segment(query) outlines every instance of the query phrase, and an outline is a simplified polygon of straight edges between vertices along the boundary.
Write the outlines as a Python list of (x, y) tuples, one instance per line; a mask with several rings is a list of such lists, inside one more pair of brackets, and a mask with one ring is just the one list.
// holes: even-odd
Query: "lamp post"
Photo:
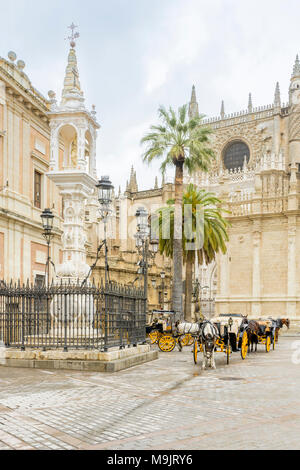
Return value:
[(107, 235), (107, 222), (109, 217), (111, 213), (111, 205), (113, 198), (113, 193), (114, 187), (110, 181), (108, 176), (102, 176), (101, 180), (100, 180), (96, 186), (98, 190), (98, 199), (100, 206), (100, 215), (102, 220), (104, 224), (104, 237), (103, 244), (105, 248), (105, 285), (107, 288), (108, 282), (108, 258)]
[(107, 239), (107, 223), (108, 219), (112, 212), (111, 208), (111, 204), (113, 199), (113, 193), (114, 187), (110, 181), (109, 176), (103, 176), (96, 186), (98, 193), (98, 199), (100, 206), (100, 215), (102, 220), (104, 224), (104, 239), (98, 249), (97, 258), (94, 264), (91, 269), (91, 271), (96, 264), (102, 247), (104, 246), (105, 252), (105, 338), (104, 351), (108, 351), (108, 311), (107, 292), (109, 280), (108, 252)]
[(45, 209), (41, 215), (43, 227), (44, 230), (43, 235), (47, 243), (47, 258), (46, 269), (47, 283), (47, 288), (49, 288), (50, 282), (50, 263), (52, 263), (50, 255), (50, 246), (51, 240), (54, 236), (52, 232), (53, 226), (54, 216), (50, 209), (48, 208), (46, 209)]
[(148, 216), (147, 210), (142, 207), (137, 210), (136, 214), (137, 226), (137, 232), (135, 236), (136, 240), (136, 246), (138, 250), (138, 253), (142, 256), (142, 260), (138, 262), (139, 267), (139, 271), (144, 277), (144, 287), (145, 309), (147, 314), (148, 296), (148, 270), (149, 266), (148, 262), (150, 257), (154, 258), (158, 251), (158, 239), (151, 239), (150, 234)]
[(161, 275), (162, 285), (161, 283), (162, 293), (162, 310), (164, 310), (165, 304), (165, 275), (166, 277), (165, 272), (161, 272), (160, 277)]

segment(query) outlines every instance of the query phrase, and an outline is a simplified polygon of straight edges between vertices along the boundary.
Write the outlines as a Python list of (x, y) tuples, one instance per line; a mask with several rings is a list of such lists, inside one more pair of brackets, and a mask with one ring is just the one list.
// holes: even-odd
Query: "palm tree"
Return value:
[[(185, 319), (191, 322), (191, 311), (193, 267), (196, 262), (196, 254), (199, 265), (211, 263), (215, 258), (217, 253), (221, 252), (225, 254), (227, 250), (226, 243), (229, 240), (227, 230), (229, 226), (229, 222), (223, 217), (222, 212), (228, 212), (221, 209), (221, 202), (215, 195), (204, 190), (198, 190), (194, 185), (190, 184), (183, 196), (182, 227), (183, 234), (182, 241), (183, 258), (186, 266), (185, 301)], [(156, 222), (159, 235), (159, 247), (160, 253), (173, 258), (174, 217), (175, 211), (174, 204), (175, 200), (168, 200), (168, 206), (158, 210), (158, 217)], [(170, 237), (166, 236), (170, 231)], [(188, 212), (185, 208), (189, 208)]]
[(182, 245), (182, 207), (183, 185), (183, 171), (185, 167), (191, 175), (195, 170), (208, 171), (214, 154), (209, 145), (209, 135), (211, 130), (200, 126), (203, 116), (188, 118), (187, 104), (178, 109), (177, 115), (171, 107), (168, 112), (162, 105), (159, 109), (159, 117), (161, 121), (161, 125), (154, 125), (150, 127), (150, 131), (141, 139), (141, 144), (146, 144), (146, 149), (143, 155), (143, 160), (149, 164), (155, 159), (162, 158), (161, 170), (163, 174), (168, 166), (175, 166), (175, 201), (173, 251), (173, 291), (172, 296), (173, 310), (177, 313), (182, 313), (182, 261), (183, 256)]

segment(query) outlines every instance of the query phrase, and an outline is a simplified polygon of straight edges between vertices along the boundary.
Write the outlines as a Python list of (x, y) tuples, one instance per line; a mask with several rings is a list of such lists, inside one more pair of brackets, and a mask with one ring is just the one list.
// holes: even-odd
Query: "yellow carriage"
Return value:
[[(219, 336), (216, 341), (215, 352), (220, 352), (226, 355), (227, 364), (229, 364), (231, 354), (234, 352), (240, 351), (243, 361), (246, 357), (248, 352), (248, 337), (245, 329), (247, 325), (247, 318), (239, 314), (223, 314), (210, 320), (218, 330)], [(194, 355), (194, 361), (197, 365), (197, 356), (199, 351), (204, 352), (200, 341), (196, 339), (194, 343), (193, 353)]]
[(176, 345), (179, 341), (179, 347), (186, 346), (191, 346), (194, 340), (192, 336), (188, 334), (182, 335), (177, 335), (175, 332), (175, 312), (171, 311), (163, 311), (155, 310), (151, 313), (150, 324), (146, 328), (146, 332), (152, 344), (158, 344), (159, 349), (163, 352), (172, 352), (175, 348)]

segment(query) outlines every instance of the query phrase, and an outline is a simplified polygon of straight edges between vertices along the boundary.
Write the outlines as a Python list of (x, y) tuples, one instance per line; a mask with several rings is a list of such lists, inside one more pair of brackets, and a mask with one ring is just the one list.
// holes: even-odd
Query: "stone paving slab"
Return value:
[(0, 368), (0, 449), (108, 449), (115, 450), (164, 449), (173, 450), (226, 449), (300, 449), (300, 366), (292, 362), (293, 346), (296, 338), (281, 337), (277, 349), (266, 354), (264, 348), (260, 347), (258, 353), (248, 356), (243, 362), (238, 352), (232, 355), (231, 365), (226, 366), (225, 354), (217, 354), (217, 371), (202, 371), (200, 364), (195, 366), (190, 348), (168, 354), (160, 353), (158, 360), (115, 373), (104, 373), (76, 371)]

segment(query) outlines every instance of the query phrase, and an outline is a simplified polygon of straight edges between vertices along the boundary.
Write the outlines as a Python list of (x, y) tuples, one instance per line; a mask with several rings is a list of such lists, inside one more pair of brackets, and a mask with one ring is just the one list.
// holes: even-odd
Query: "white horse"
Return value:
[(209, 321), (204, 321), (201, 325), (200, 335), (200, 339), (202, 344), (203, 352), (203, 359), (202, 370), (209, 368), (216, 369), (214, 354), (215, 352), (216, 341), (219, 336), (218, 330), (214, 324)]

